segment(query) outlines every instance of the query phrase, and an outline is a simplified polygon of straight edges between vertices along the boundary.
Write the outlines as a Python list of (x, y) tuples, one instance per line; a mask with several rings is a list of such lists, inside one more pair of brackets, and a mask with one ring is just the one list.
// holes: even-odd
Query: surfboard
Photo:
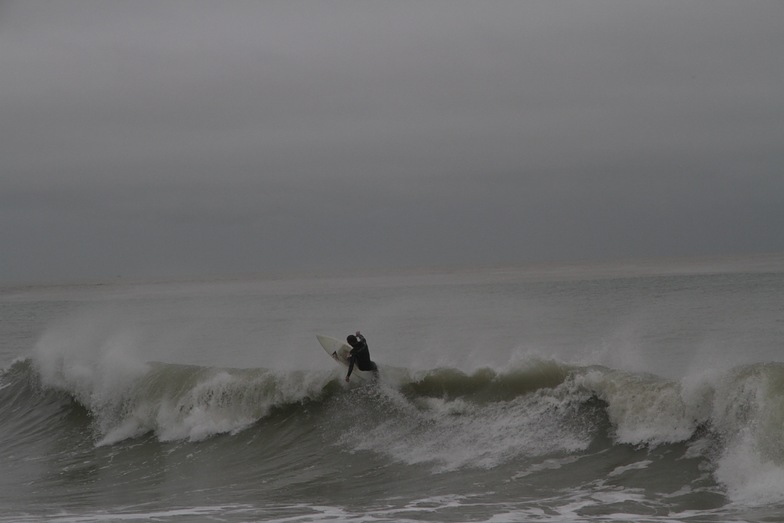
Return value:
[(349, 364), (349, 354), (351, 347), (344, 341), (321, 335), (316, 336), (321, 345), (330, 357), (347, 368)]

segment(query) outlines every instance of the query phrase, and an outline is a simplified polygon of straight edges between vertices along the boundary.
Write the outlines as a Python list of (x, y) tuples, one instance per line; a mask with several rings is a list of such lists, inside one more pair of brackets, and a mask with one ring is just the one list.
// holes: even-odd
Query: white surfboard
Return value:
[(349, 354), (351, 347), (344, 341), (321, 335), (316, 335), (317, 339), (326, 352), (336, 361), (347, 367), (349, 364)]

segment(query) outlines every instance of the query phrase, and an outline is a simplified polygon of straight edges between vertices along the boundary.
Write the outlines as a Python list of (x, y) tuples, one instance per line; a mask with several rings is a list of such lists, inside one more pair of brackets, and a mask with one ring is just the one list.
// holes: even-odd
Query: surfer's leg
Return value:
[(377, 369), (377, 365), (373, 362), (368, 360), (364, 361), (357, 361), (356, 363), (359, 370), (364, 371), (371, 371), (375, 372), (379, 369)]
[(373, 376), (373, 379), (377, 379), (379, 376), (378, 369), (377, 365), (373, 362), (369, 360), (362, 361), (358, 360), (356, 363), (358, 369), (365, 372), (372, 372)]

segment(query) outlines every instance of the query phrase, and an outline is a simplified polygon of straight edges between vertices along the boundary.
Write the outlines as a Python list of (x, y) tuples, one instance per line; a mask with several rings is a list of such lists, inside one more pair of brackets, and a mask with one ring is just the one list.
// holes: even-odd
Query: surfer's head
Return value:
[(354, 335), (348, 335), (346, 339), (349, 345), (354, 346), (357, 344), (357, 337)]

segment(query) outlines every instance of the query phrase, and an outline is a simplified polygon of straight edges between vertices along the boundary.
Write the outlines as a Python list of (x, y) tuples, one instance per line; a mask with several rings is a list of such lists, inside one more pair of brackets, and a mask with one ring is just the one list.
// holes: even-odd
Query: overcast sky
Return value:
[(784, 251), (784, 3), (780, 1), (390, 1), (232, 2), (166, 1), (23, 1), (0, 4), (0, 283), (192, 277), (289, 271), (432, 266), (466, 266), (666, 256), (705, 256)]

